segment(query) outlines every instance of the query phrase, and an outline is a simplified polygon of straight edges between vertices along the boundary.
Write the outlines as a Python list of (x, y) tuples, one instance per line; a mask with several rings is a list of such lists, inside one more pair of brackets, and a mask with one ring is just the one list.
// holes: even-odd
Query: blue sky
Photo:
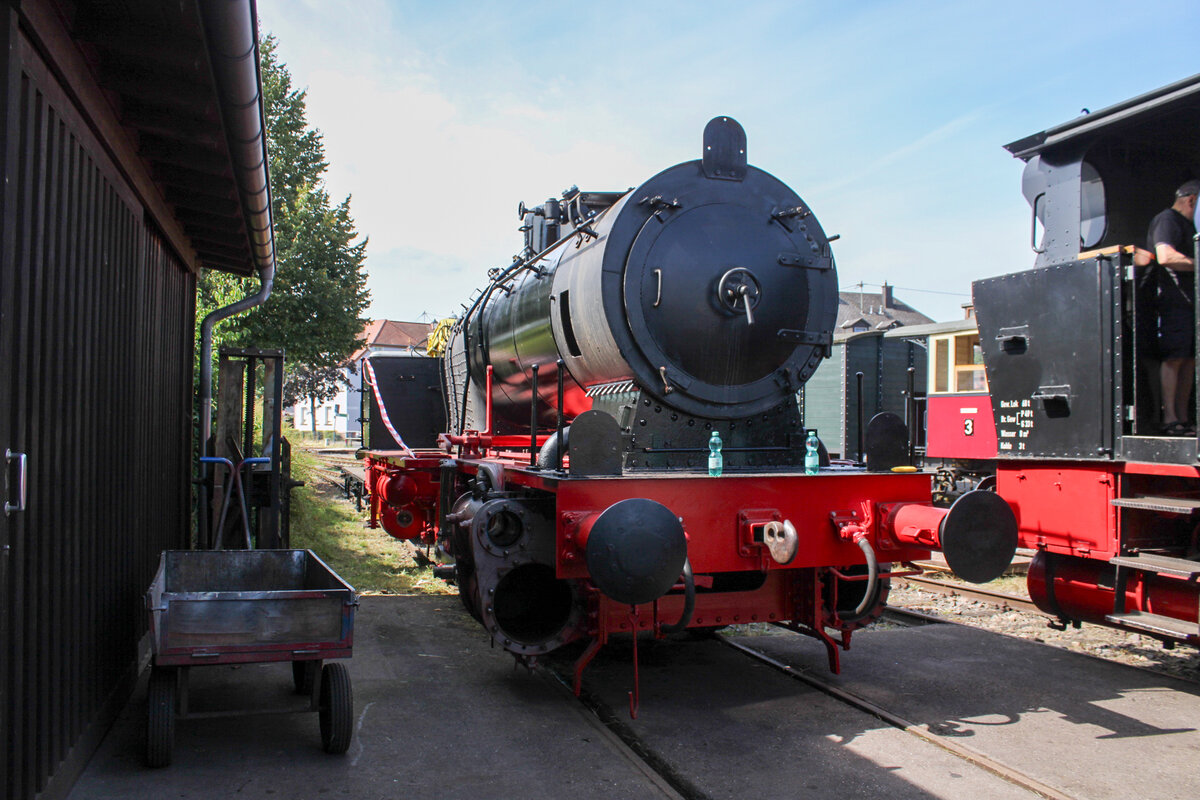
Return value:
[(750, 162), (790, 184), (812, 209), (828, 233), (842, 235), (834, 247), (840, 286), (893, 284), (899, 297), (937, 320), (959, 318), (973, 279), (1031, 267), (1028, 208), (1020, 193), (1021, 166), (1001, 145), (1200, 71), (1200, 2), (1028, 2), (615, 2), (586, 4), (259, 0), (261, 28), (278, 36), (280, 54), (298, 87), (307, 87), (309, 120), (324, 133), (330, 168), (326, 183), (335, 200), (350, 195), (357, 228), (368, 237), (370, 316), (405, 320), (456, 313), (493, 266), (505, 265), (520, 248), (516, 203), (538, 203), (574, 184), (585, 190), (628, 189), (673, 164), (698, 158), (703, 127), (714, 115), (732, 115), (746, 128)]

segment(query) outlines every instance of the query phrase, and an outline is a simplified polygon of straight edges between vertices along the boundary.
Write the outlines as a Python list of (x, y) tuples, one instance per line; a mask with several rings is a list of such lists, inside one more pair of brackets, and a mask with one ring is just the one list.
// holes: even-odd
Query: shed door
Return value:
[[(0, 206), (0, 458), (15, 447), (12, 439), (13, 387), (13, 371), (15, 347), (15, 275), (13, 251), (15, 223), (14, 182), (2, 180), (14, 158), (14, 116), (10, 111), (16, 104), (19, 93), (19, 71), (15, 58), (17, 30), (16, 11), (6, 7), (0, 15), (0, 41), (8, 58), (0, 62), (0, 125), (4, 126), (0, 139)], [(8, 711), (10, 615), (15, 612), (9, 585), (11, 540), (16, 526), (20, 524), (20, 513), (12, 516), (0, 510), (0, 773), (9, 775), (7, 758), (11, 726)], [(11, 471), (6, 457), (0, 464), (4, 473), (0, 480), (0, 506), (15, 502)], [(0, 796), (5, 796), (6, 789), (0, 784)]]

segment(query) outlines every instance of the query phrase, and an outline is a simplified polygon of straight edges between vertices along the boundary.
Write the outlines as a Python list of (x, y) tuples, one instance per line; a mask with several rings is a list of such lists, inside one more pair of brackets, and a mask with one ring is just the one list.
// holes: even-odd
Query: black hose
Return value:
[(864, 537), (855, 541), (863, 551), (866, 557), (868, 569), (867, 582), (867, 587), (862, 600), (850, 615), (838, 613), (838, 619), (846, 624), (856, 622), (867, 616), (878, 600), (880, 591), (880, 583), (878, 579), (878, 566), (876, 556), (868, 540)]
[(667, 634), (680, 632), (686, 630), (691, 621), (695, 603), (695, 588), (693, 572), (690, 564), (690, 560), (685, 557), (682, 574), (684, 579), (685, 589), (685, 596), (684, 609), (678, 622), (670, 625), (663, 625), (660, 629), (662, 633)]
[(854, 615), (861, 616), (880, 598), (880, 583), (878, 579), (880, 575), (880, 565), (875, 558), (875, 549), (864, 535), (858, 542), (858, 547), (866, 557), (866, 590), (863, 596), (863, 602), (858, 603), (858, 608), (854, 609)]

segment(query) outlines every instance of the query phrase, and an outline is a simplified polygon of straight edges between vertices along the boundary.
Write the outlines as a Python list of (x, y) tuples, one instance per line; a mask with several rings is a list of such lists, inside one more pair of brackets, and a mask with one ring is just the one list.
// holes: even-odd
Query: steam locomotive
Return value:
[[(450, 425), (435, 448), (372, 450), (365, 455), (372, 521), (395, 536), (438, 545), (467, 609), (498, 644), (526, 663), (577, 639), (589, 642), (576, 664), (576, 679), (612, 634), (709, 629), (735, 623), (780, 622), (823, 642), (833, 671), (855, 632), (882, 612), (892, 575), (939, 549), (959, 575), (979, 583), (994, 578), (1010, 563), (1016, 544), (1016, 523), (1009, 506), (991, 492), (965, 494), (949, 510), (931, 507), (930, 477), (905, 465), (908, 434), (898, 417), (887, 413), (870, 421), (864, 464), (831, 461), (801, 419), (796, 393), (830, 351), (838, 282), (829, 238), (808, 206), (785, 184), (747, 161), (745, 132), (734, 119), (718, 116), (704, 128), (702, 158), (673, 166), (627, 192), (571, 191), (535, 207), (519, 206), (525, 249), (509, 266), (491, 271), (490, 281), (454, 326), (442, 358)], [(813, 446), (820, 463), (804, 467)]]
[[(1155, 349), (1154, 266), (1144, 249), (1147, 222), (1172, 201), (1176, 187), (1200, 174), (1200, 150), (1192, 133), (1200, 122), (1200, 74), (1013, 142), (1006, 149), (1026, 163), (1022, 185), (1030, 210), (1030, 241), (1036, 257), (1033, 268), (973, 282), (975, 318), (892, 330), (883, 337), (923, 340), (928, 354), (925, 414), (926, 468), (940, 458), (934, 498), (953, 498), (969, 486), (994, 490), (1012, 506), (1018, 519), (1020, 546), (1036, 551), (1027, 577), (1030, 598), (1061, 627), (1088, 622), (1150, 635), (1167, 644), (1200, 645), (1200, 449), (1196, 436), (1163, 435), (1160, 422), (1159, 356)], [(1190, 421), (1195, 424), (1197, 393), (1193, 384)]]
[[(1193, 133), (1200, 120), (1200, 76), (1193, 77), (1011, 143), (1006, 148), (1026, 164), (1021, 185), (1031, 208), (1031, 238), (1037, 258), (1033, 269), (974, 282), (973, 295), (996, 435), (996, 491), (1016, 509), (1023, 546), (1037, 550), (1028, 579), (1031, 599), (1063, 624), (1089, 621), (1152, 635), (1168, 643), (1200, 644), (1200, 560), (1200, 473), (1197, 437), (1163, 435), (1158, 422), (1159, 357), (1155, 351), (1155, 314), (1149, 253), (1141, 251), (1149, 219), (1171, 203), (1177, 186), (1200, 175), (1200, 148)], [(1198, 395), (1193, 384), (1192, 421)]]

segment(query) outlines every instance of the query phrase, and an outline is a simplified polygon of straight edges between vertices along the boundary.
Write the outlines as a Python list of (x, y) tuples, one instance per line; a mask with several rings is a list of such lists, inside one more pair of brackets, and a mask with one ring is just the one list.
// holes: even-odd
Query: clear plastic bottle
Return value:
[(820, 465), (819, 446), (819, 441), (816, 429), (808, 429), (805, 442), (806, 452), (804, 463), (806, 474), (813, 475), (818, 474)]
[(708, 471), (710, 477), (718, 477), (722, 475), (723, 469), (723, 457), (721, 453), (723, 444), (718, 431), (714, 429), (712, 433), (708, 444), (709, 448)]

